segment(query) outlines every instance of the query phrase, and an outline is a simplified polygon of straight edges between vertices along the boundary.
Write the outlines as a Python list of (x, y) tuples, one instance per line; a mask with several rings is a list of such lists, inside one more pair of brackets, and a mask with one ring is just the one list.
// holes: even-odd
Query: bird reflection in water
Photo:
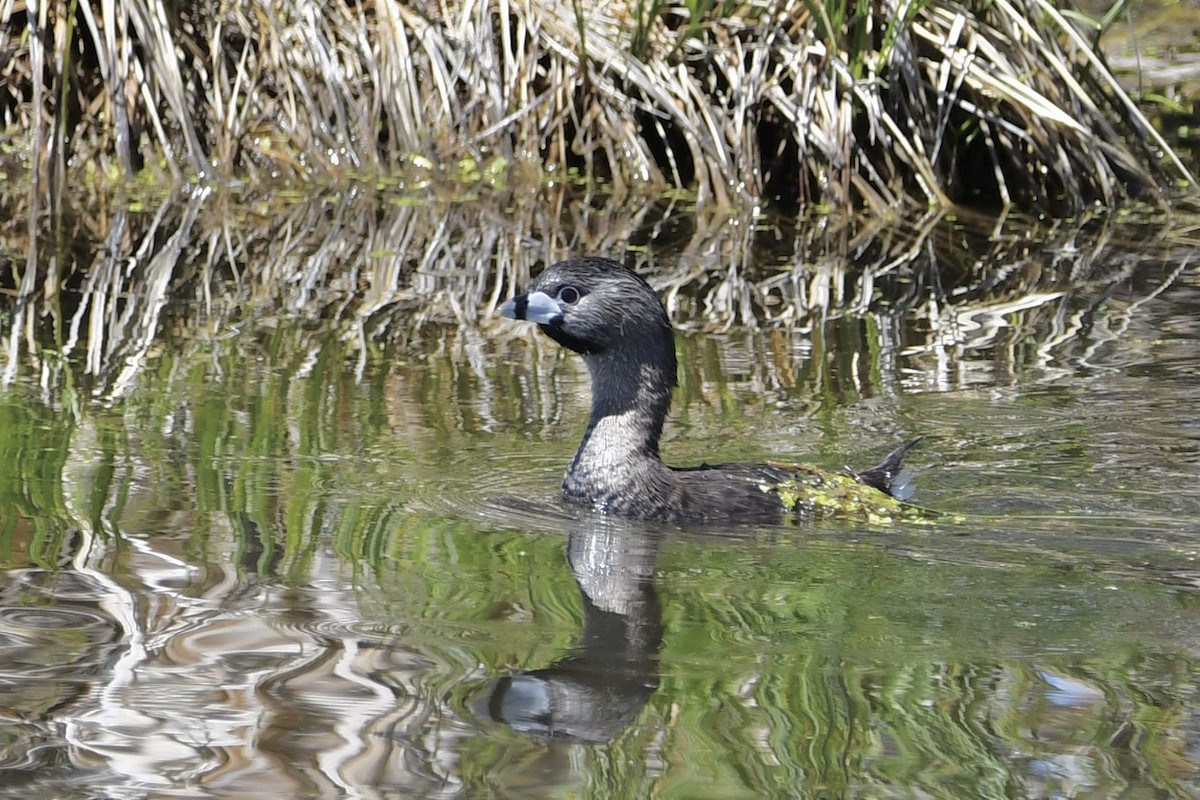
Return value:
[(489, 681), (485, 695), (474, 704), (475, 714), (507, 725), (523, 734), (583, 743), (604, 743), (616, 738), (638, 715), (659, 686), (658, 655), (663, 635), (662, 612), (653, 583), (660, 533), (627, 521), (598, 514), (586, 514), (574, 522), (568, 537), (567, 559), (582, 596), (584, 617), (582, 638), (570, 656), (546, 668), (518, 673)]

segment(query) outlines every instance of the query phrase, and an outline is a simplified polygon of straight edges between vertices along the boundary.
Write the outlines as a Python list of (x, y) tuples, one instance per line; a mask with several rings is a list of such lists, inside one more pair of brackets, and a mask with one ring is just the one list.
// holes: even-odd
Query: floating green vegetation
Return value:
[(649, 0), (592, 3), (389, 0), (367, 3), (255, 0), (169, 7), (147, 0), (95, 4), (54, 1), (0, 5), (0, 126), (6, 139), (21, 141), (0, 156), (1, 173), (34, 166), (37, 190), (62, 195), (80, 170), (98, 178), (146, 173), (155, 181), (338, 182), (343, 174), (416, 174), (429, 181), (499, 186), (550, 176), (578, 176), (622, 191), (634, 185), (691, 189), (701, 202), (731, 207), (768, 201), (790, 206), (818, 203), (886, 210), (900, 204), (1033, 209), (1065, 214), (1138, 196), (1158, 198), (1193, 178), (1115, 80), (1095, 48), (1096, 22), (1060, 10), (1051, 0), (893, 0), (872, 4), (832, 0), (779, 1)]
[(843, 520), (857, 520), (873, 525), (881, 525), (896, 522), (932, 523), (940, 518), (951, 520), (932, 511), (905, 503), (864, 484), (851, 475), (832, 473), (811, 465), (776, 464), (792, 473), (794, 477), (784, 482), (762, 486), (763, 492), (773, 492), (778, 495), (787, 511), (805, 519), (824, 518)]

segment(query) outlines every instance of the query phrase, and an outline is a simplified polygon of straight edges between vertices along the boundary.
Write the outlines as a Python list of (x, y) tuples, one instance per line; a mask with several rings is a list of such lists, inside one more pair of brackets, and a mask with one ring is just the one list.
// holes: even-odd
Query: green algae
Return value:
[(771, 464), (789, 471), (793, 477), (783, 482), (761, 484), (762, 491), (776, 493), (787, 511), (803, 519), (828, 519), (855, 520), (874, 525), (901, 522), (928, 523), (951, 520), (947, 516), (935, 511), (903, 502), (861, 482), (853, 474), (829, 472), (807, 464)]

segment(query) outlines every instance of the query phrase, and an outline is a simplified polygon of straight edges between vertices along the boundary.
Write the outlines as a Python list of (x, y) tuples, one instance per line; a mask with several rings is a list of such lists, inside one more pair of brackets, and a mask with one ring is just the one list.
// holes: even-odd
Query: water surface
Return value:
[[(0, 795), (69, 797), (1188, 797), (1200, 795), (1198, 511), (1200, 371), (1198, 280), (1170, 239), (1150, 253), (1106, 241), (1090, 273), (1012, 285), (1010, 263), (989, 255), (989, 238), (950, 227), (936, 235), (964, 241), (958, 282), (942, 248), (940, 292), (921, 269), (856, 271), (849, 253), (808, 261), (765, 260), (758, 275), (714, 273), (697, 290), (687, 246), (652, 250), (641, 266), (670, 300), (680, 327), (681, 384), (662, 448), (673, 463), (761, 458), (866, 465), (909, 436), (926, 437), (912, 456), (921, 504), (963, 515), (938, 525), (875, 527), (836, 523), (692, 528), (649, 526), (581, 513), (557, 502), (557, 485), (587, 416), (587, 380), (580, 363), (548, 342), (481, 312), (398, 323), (416, 308), (391, 295), (377, 307), (394, 318), (386, 336), (331, 312), (342, 297), (370, 295), (362, 285), (323, 288), (319, 307), (261, 299), (257, 315), (235, 301), (236, 281), (172, 300), (142, 346), (79, 344), (61, 363), (48, 345), (21, 354), (0, 397)], [(1030, 263), (1076, 264), (1051, 242)], [(889, 251), (874, 238), (858, 253)]]

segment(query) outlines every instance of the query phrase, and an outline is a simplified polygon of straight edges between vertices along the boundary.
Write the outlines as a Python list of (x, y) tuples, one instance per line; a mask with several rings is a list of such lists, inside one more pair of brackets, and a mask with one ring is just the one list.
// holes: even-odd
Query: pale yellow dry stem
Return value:
[[(314, 0), (251, 0), (178, 9), (142, 0), (100, 0), (98, 17), (88, 4), (77, 32), (99, 61), (105, 96), (74, 133), (81, 152), (88, 137), (124, 165), (129, 146), (177, 175), (213, 172), (245, 180), (296, 178), (321, 182), (346, 169), (375, 173), (417, 163), (454, 175), (460, 162), (504, 162), (609, 181), (620, 190), (638, 184), (693, 187), (704, 205), (760, 204), (768, 169), (775, 191), (795, 200), (886, 209), (907, 198), (923, 206), (959, 201), (1079, 210), (1095, 200), (1115, 205), (1134, 183), (1150, 190), (1193, 179), (1066, 18), (1046, 0), (1000, 0), (970, 4), (887, 0), (861, 18), (866, 41), (888, 41), (885, 51), (849, 52), (852, 36), (820, 33), (846, 24), (821, 3), (749, 2), (702, 20), (689, 20), (686, 5), (667, 5), (660, 20), (645, 28), (644, 52), (632, 53), (637, 3), (583, 2), (579, 19), (571, 3), (530, 0), (384, 0), (351, 6)], [(33, 120), (53, 105), (54, 92), (35, 84), (54, 62), (27, 36), (0, 84), (30, 83), (13, 115), (33, 145), (48, 129)], [(963, 194), (958, 158), (971, 147), (982, 149), (995, 197)], [(28, 6), (52, 31), (56, 56), (66, 52), (62, 0)], [(0, 2), (0, 37), (16, 23), (16, 3)], [(764, 129), (780, 151), (759, 153)], [(131, 130), (149, 130), (148, 140), (130, 141)]]

